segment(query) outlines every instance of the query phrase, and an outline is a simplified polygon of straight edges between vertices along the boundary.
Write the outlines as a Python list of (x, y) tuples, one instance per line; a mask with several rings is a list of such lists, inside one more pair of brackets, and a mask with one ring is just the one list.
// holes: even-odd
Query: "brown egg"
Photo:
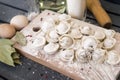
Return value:
[(0, 37), (3, 38), (11, 38), (15, 35), (16, 31), (14, 27), (15, 26), (13, 26), (9, 24), (0, 24)]
[(20, 30), (28, 25), (28, 20), (26, 16), (22, 15), (17, 15), (15, 16), (11, 19), (10, 24), (15, 26), (16, 30)]

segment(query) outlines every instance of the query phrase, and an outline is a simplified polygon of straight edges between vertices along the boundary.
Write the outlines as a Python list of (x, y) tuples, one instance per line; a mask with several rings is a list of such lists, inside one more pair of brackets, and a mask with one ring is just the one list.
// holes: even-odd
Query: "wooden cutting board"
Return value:
[[(44, 55), (44, 51), (38, 52), (38, 50), (33, 48), (33, 47), (29, 45), (23, 46), (18, 45), (20, 44), (15, 44), (15, 46), (14, 47), (20, 51), (22, 55), (23, 55), (28, 58), (32, 60), (48, 67), (63, 74), (72, 78), (73, 79), (78, 80), (95, 80), (93, 79), (98, 80), (116, 80), (116, 78), (120, 70), (120, 65), (114, 66), (107, 65), (101, 64), (97, 64), (97, 65), (93, 63), (89, 64), (75, 64), (69, 65), (61, 62), (61, 61), (54, 59), (54, 56), (46, 56)], [(37, 37), (35, 36), (39, 34), (39, 31), (37, 32), (34, 31), (33, 28), (40, 27), (41, 22), (46, 18), (50, 17), (52, 15), (53, 17), (53, 15), (57, 16), (61, 14), (59, 14), (48, 10), (46, 10), (44, 11), (39, 15), (31, 22), (30, 21), (29, 25), (22, 30), (21, 31), (27, 38), (27, 41), (31, 41), (31, 39)], [(116, 45), (115, 46), (113, 49), (117, 51), (119, 54), (120, 52), (120, 33), (116, 33), (115, 37), (117, 41)], [(91, 27), (94, 30), (105, 30), (102, 28), (97, 26), (81, 21), (77, 20), (82, 26), (86, 26), (86, 25)], [(28, 35), (30, 37), (27, 37)], [(13, 39), (14, 41), (14, 36)], [(90, 78), (91, 76), (91, 79)], [(94, 78), (95, 77), (97, 78)]]

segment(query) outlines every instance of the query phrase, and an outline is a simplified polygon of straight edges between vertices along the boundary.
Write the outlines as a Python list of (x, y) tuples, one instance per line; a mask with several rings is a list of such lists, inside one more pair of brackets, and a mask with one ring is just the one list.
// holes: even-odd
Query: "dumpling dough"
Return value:
[(47, 32), (54, 28), (55, 26), (55, 24), (54, 24), (49, 21), (44, 21), (41, 26), (41, 30), (46, 33)]
[(82, 26), (81, 28), (80, 26), (81, 33), (85, 35), (89, 35), (93, 34), (93, 30), (88, 26)]
[(78, 49), (75, 54), (75, 56), (78, 62), (85, 63), (90, 61), (91, 59), (91, 52), (87, 50), (82, 49)]
[(106, 61), (108, 64), (115, 65), (119, 63), (120, 61), (120, 55), (116, 53), (118, 52), (114, 51), (110, 51), (107, 53), (107, 57)]
[(108, 49), (110, 49), (114, 47), (116, 43), (116, 39), (112, 38), (106, 38), (103, 43), (103, 48)]
[(106, 30), (104, 31), (106, 36), (107, 37), (114, 37), (116, 32), (113, 30)]
[(94, 51), (92, 55), (92, 57), (93, 61), (100, 63), (101, 63), (105, 60), (106, 54), (106, 50), (101, 49), (98, 49), (94, 50)]
[(58, 34), (62, 34), (60, 35), (67, 33), (70, 29), (70, 25), (66, 22), (60, 22), (56, 27), (56, 32), (57, 30)]
[(74, 28), (76, 29), (71, 29), (70, 34), (72, 37), (78, 39), (76, 38), (81, 38), (82, 36), (81, 32), (80, 32), (79, 28)]
[(71, 16), (66, 14), (62, 14), (58, 16), (60, 21), (66, 21), (71, 20)]
[(66, 50), (64, 50), (60, 52), (60, 59), (65, 62), (73, 62), (74, 56), (74, 50), (70, 49)]
[(55, 43), (48, 43), (48, 44), (44, 46), (44, 51), (48, 54), (54, 54), (59, 48), (59, 44)]
[(87, 37), (83, 37), (82, 42), (82, 47), (87, 50), (92, 50), (96, 48), (97, 48), (98, 44), (97, 40), (93, 37), (89, 37), (91, 36)]
[(65, 36), (60, 37), (59, 42), (60, 46), (64, 49), (65, 48), (69, 48), (74, 44), (74, 40), (72, 39), (73, 38), (67, 35), (63, 35)]
[(46, 43), (46, 39), (44, 37), (40, 36), (38, 37), (40, 38), (36, 38), (35, 41), (34, 39), (32, 45), (31, 46), (35, 48), (39, 48), (45, 45)]
[(48, 42), (57, 42), (59, 38), (59, 36), (57, 32), (55, 31), (57, 30), (51, 30), (51, 31), (47, 33), (46, 38)]
[(105, 37), (105, 33), (102, 31), (95, 31), (94, 35), (96, 39), (101, 40), (103, 40)]

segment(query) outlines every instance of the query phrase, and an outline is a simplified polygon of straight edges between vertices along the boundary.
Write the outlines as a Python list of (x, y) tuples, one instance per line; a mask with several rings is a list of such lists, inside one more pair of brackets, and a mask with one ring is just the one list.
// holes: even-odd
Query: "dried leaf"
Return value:
[(0, 45), (13, 45), (14, 43), (14, 42), (8, 39), (0, 39)]
[(0, 61), (6, 64), (11, 66), (15, 66), (14, 63), (21, 64), (20, 60), (19, 62), (19, 56), (20, 56), (17, 52), (16, 54), (16, 50), (11, 46), (15, 43), (14, 42), (8, 39), (0, 39)]
[(19, 59), (20, 57), (19, 58), (20, 55), (19, 54), (15, 52), (15, 53), (12, 54), (12, 58), (15, 59)]
[(15, 41), (22, 46), (25, 46), (27, 43), (26, 37), (20, 32), (17, 32), (14, 38), (15, 38)]
[(22, 65), (21, 64), (23, 63), (18, 59), (14, 59), (14, 63)]
[(14, 62), (11, 56), (13, 52), (14, 54), (15, 51), (16, 50), (9, 45), (3, 45), (1, 46), (0, 47), (0, 61), (7, 64), (11, 66), (15, 66), (14, 63)]

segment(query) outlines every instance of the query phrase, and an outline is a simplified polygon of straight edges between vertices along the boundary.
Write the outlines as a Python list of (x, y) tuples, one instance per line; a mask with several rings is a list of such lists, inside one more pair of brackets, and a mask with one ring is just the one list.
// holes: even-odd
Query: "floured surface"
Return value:
[[(33, 31), (33, 27), (42, 27), (40, 26), (43, 20), (48, 18), (52, 16), (58, 16), (59, 14), (49, 11), (45, 11), (42, 13), (34, 20), (25, 28), (21, 31), (26, 37), (27, 38), (27, 42), (28, 42), (27, 46), (22, 47), (19, 45), (14, 46), (20, 50), (20, 51), (24, 52), (23, 55), (25, 55), (27, 57), (51, 68), (51, 66), (57, 69), (54, 70), (58, 70), (56, 71), (63, 73), (68, 76), (74, 79), (78, 80), (82, 78), (84, 80), (84, 79), (87, 80), (117, 80), (115, 79), (117, 75), (120, 70), (120, 66), (118, 65), (114, 66), (106, 64), (98, 64), (91, 61), (88, 63), (81, 64), (76, 62), (72, 63), (65, 63), (60, 60), (58, 55), (61, 53), (57, 53), (54, 55), (48, 55), (42, 50), (44, 49), (38, 49), (31, 45), (32, 41), (33, 40), (39, 37), (39, 34), (44, 35), (44, 33), (40, 33), (40, 31), (36, 32)], [(87, 23), (81, 21), (75, 20), (76, 21), (80, 24), (78, 25), (86, 26), (86, 25), (91, 27), (94, 30), (103, 30), (103, 29)], [(120, 40), (119, 42), (120, 34), (118, 33), (116, 33), (115, 37), (117, 40), (116, 46), (113, 49), (117, 51), (118, 55), (119, 54), (120, 46)], [(46, 65), (48, 63), (51, 65)], [(34, 59), (37, 58), (37, 60)], [(71, 76), (72, 75), (74, 76)]]

